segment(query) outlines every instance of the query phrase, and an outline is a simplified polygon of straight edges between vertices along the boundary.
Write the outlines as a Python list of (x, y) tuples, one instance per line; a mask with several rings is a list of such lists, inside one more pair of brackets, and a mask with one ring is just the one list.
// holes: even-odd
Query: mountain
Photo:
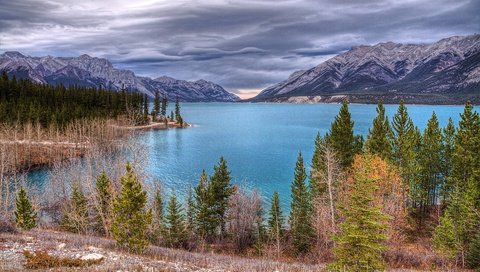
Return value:
[(480, 104), (480, 34), (462, 37), (456, 36), (444, 39), (432, 44), (403, 44), (388, 42), (370, 46), (357, 46), (346, 52), (338, 55), (309, 70), (295, 72), (287, 80), (265, 89), (249, 101), (296, 102), (339, 102), (347, 97), (350, 102), (367, 103), (375, 103), (380, 99), (387, 103), (398, 103), (402, 98), (408, 103), (443, 104), (460, 104), (470, 100), (475, 104)]
[(220, 86), (214, 83), (203, 80), (199, 80), (193, 82), (166, 77), (160, 77), (156, 79), (152, 79), (147, 77), (136, 76), (133, 71), (128, 70), (116, 69), (107, 59), (92, 57), (88, 55), (82, 55), (78, 57), (54, 57), (50, 56), (42, 57), (34, 57), (26, 56), (18, 52), (6, 52), (0, 55), (0, 71), (4, 70), (10, 75), (14, 75), (20, 78), (27, 78), (36, 82), (55, 85), (62, 84), (66, 86), (76, 84), (76, 85), (92, 87), (100, 87), (113, 90), (120, 90), (124, 87), (131, 91), (138, 91), (152, 97), (157, 90), (161, 93), (167, 95), (171, 101), (177, 97), (182, 101), (195, 102), (233, 102), (241, 100), (238, 96), (228, 92)]

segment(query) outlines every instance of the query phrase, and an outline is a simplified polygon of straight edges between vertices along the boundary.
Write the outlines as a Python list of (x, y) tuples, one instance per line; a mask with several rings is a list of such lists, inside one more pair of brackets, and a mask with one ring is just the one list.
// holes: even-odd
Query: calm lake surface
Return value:
[[(186, 190), (190, 184), (195, 186), (203, 168), (211, 175), (214, 166), (222, 155), (227, 160), (234, 182), (246, 187), (259, 190), (265, 199), (269, 199), (274, 191), (278, 191), (284, 208), (289, 210), (290, 186), (293, 176), (293, 172), (298, 152), (302, 152), (307, 166), (309, 168), (314, 146), (314, 139), (317, 133), (326, 134), (341, 105), (335, 104), (280, 104), (256, 103), (252, 104), (242, 103), (181, 103), (182, 115), (187, 122), (194, 124), (193, 128), (148, 131), (138, 136), (138, 140), (147, 145), (149, 154), (146, 163), (152, 177), (161, 181), (168, 190), (175, 188), (178, 193)], [(464, 106), (442, 106), (408, 105), (408, 111), (415, 124), (423, 131), (433, 111), (437, 114), (441, 127), (445, 126), (450, 116), (457, 124)], [(349, 108), (355, 123), (355, 132), (366, 135), (376, 113), (376, 105), (363, 105), (351, 104)], [(387, 114), (391, 118), (397, 109), (398, 105), (386, 105)], [(49, 177), (44, 170), (36, 173), (32, 177), (44, 179)]]

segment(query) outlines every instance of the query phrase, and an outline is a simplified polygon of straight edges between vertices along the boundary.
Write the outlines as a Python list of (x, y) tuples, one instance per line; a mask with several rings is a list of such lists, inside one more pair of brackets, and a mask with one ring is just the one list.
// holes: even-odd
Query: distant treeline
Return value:
[(0, 122), (10, 124), (22, 124), (39, 122), (43, 126), (55, 125), (62, 127), (74, 120), (79, 119), (104, 118), (114, 118), (120, 115), (127, 114), (131, 116), (135, 113), (142, 113), (145, 104), (146, 97), (139, 93), (131, 93), (124, 91), (116, 92), (108, 90), (76, 86), (71, 86), (67, 87), (60, 85), (55, 86), (44, 84), (36, 83), (29, 80), (19, 80), (14, 77), (9, 78), (5, 70), (0, 77)]

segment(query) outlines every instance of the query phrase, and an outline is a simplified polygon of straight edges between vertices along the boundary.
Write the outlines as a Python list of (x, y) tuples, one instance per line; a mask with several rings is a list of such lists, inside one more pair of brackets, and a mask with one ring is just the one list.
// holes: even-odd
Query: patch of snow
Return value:
[(96, 253), (90, 253), (85, 255), (84, 255), (79, 259), (84, 260), (95, 260), (93, 261), (99, 260), (104, 258), (104, 256), (100, 254)]

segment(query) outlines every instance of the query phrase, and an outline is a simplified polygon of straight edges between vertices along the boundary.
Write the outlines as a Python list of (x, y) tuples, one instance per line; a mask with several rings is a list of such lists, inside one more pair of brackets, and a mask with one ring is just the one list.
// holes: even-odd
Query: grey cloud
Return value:
[(110, 59), (119, 68), (131, 69), (137, 74), (155, 77), (165, 74), (180, 79), (194, 80), (201, 78), (218, 82), (229, 90), (248, 89), (259, 89), (283, 80), (296, 70), (309, 69), (330, 57), (357, 45), (390, 41), (399, 42), (432, 42), (451, 35), (466, 35), (480, 32), (480, 6), (477, 0), (400, 1), (390, 0), (337, 0), (231, 1), (227, 0), (162, 2), (146, 6), (138, 6), (134, 1), (120, 0), (92, 1), (56, 0), (43, 1), (37, 0), (0, 0), (0, 51), (18, 50), (31, 55), (51, 55), (64, 56), (86, 54)]

